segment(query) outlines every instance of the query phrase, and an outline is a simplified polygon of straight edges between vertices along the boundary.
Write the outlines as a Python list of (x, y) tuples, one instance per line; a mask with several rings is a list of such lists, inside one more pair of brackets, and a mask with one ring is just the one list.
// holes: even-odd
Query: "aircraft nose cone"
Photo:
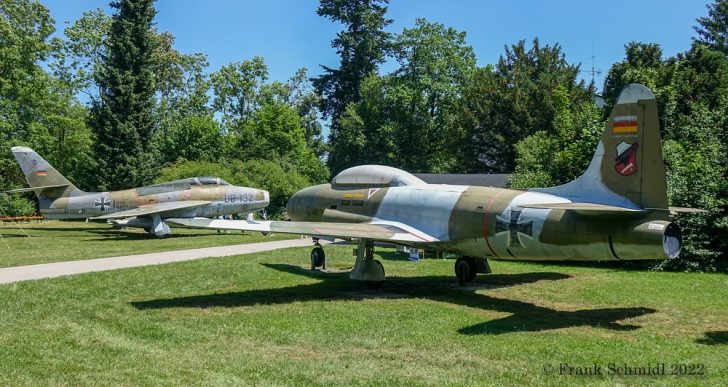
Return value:
[(263, 200), (267, 206), (270, 202), (270, 196), (268, 191), (264, 190), (259, 190), (262, 192), (263, 196)]

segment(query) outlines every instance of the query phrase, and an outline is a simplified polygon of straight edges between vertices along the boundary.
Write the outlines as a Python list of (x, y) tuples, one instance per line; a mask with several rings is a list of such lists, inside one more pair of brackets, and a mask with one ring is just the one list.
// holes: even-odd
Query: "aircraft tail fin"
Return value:
[(663, 160), (656, 99), (653, 93), (645, 86), (638, 84), (629, 84), (622, 90), (606, 125), (604, 133), (588, 168), (584, 174), (572, 182), (556, 187), (534, 190), (568, 198), (575, 202), (586, 202), (635, 209), (668, 209), (665, 166)]
[(30, 186), (29, 190), (33, 190), (39, 196), (57, 197), (70, 196), (75, 192), (81, 192), (49, 163), (33, 150), (33, 149), (26, 147), (17, 146), (10, 149), (22, 170)]

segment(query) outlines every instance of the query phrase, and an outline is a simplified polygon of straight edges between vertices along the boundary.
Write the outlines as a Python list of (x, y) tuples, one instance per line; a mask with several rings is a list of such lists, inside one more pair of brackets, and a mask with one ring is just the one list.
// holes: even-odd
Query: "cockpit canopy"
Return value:
[(332, 188), (380, 187), (390, 187), (419, 185), (425, 185), (426, 183), (408, 172), (392, 167), (377, 165), (363, 165), (349, 168), (341, 172), (332, 179)]
[(141, 196), (152, 195), (166, 192), (177, 191), (188, 189), (192, 186), (227, 186), (231, 184), (219, 178), (215, 177), (203, 176), (177, 180), (143, 187), (137, 188), (138, 195)]
[(187, 180), (189, 180), (191, 185), (197, 185), (191, 181), (196, 180), (202, 185), (228, 185), (230, 184), (221, 179), (216, 177), (212, 177), (206, 176), (204, 177), (191, 178)]

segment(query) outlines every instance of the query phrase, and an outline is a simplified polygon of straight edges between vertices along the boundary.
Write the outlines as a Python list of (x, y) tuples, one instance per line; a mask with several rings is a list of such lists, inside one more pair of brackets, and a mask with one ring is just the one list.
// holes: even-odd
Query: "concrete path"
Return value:
[(236, 255), (247, 254), (284, 248), (313, 246), (311, 239), (307, 238), (224, 246), (134, 255), (41, 264), (4, 268), (0, 269), (0, 284), (4, 284), (22, 281), (57, 277), (76, 274), (145, 266), (200, 259), (210, 257), (222, 257)]

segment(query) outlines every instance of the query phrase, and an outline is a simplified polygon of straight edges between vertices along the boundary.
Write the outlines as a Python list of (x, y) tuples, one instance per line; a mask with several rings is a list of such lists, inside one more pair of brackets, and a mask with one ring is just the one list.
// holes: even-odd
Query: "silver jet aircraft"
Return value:
[(168, 218), (177, 218), (214, 217), (239, 213), (247, 213), (266, 207), (269, 203), (269, 193), (263, 190), (231, 185), (218, 177), (195, 177), (142, 187), (110, 192), (85, 192), (77, 188), (31, 148), (16, 146), (11, 149), (31, 188), (17, 189), (8, 192), (35, 192), (39, 201), (40, 212), (45, 217), (51, 219), (79, 219), (106, 220), (118, 227), (135, 227), (142, 228), (154, 236), (163, 237), (170, 234), (170, 229), (164, 220)]

